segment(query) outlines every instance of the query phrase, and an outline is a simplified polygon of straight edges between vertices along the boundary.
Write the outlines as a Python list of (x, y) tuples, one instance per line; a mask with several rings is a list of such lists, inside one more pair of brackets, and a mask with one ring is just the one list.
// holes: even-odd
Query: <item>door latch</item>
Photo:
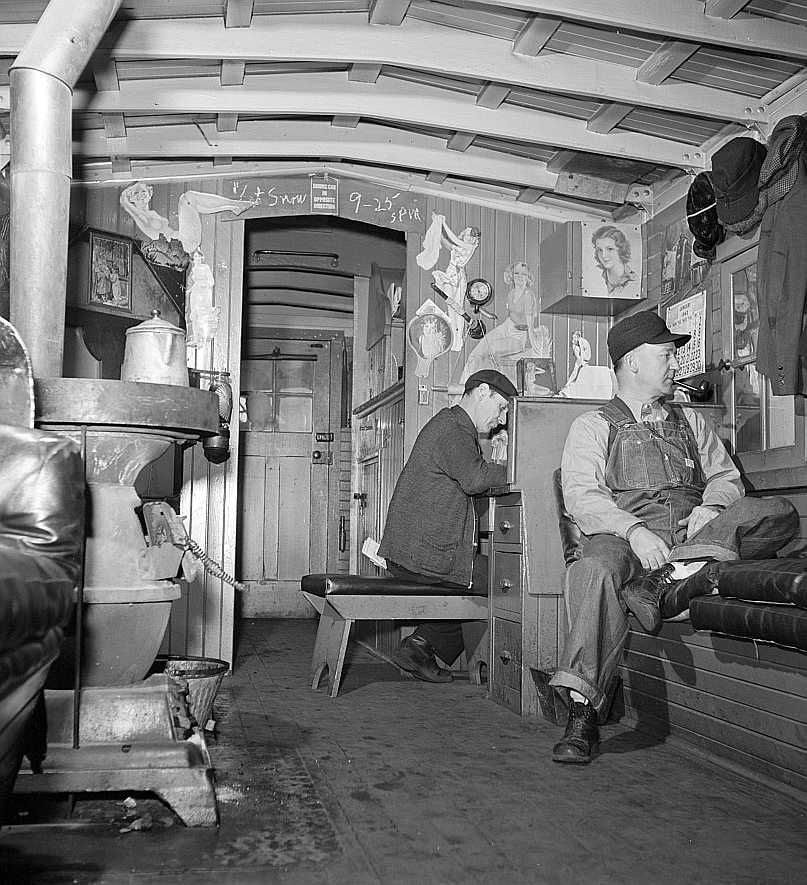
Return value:
[(313, 464), (317, 464), (329, 466), (333, 465), (333, 456), (330, 451), (326, 452), (319, 450), (313, 450), (312, 452), (311, 459)]

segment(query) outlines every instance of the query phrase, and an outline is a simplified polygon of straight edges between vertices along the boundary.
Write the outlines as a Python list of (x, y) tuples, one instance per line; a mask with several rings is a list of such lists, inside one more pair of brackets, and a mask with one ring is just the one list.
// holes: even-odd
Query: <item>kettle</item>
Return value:
[(151, 311), (152, 318), (126, 330), (126, 345), (120, 380), (132, 382), (143, 382), (181, 386), (189, 386), (187, 365), (185, 333), (180, 328), (160, 318), (159, 308)]

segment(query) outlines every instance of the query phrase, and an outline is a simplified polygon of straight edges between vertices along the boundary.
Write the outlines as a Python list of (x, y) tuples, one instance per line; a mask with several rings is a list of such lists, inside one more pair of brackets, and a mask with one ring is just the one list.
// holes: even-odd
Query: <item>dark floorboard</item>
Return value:
[[(209, 746), (216, 770), (221, 826), (216, 829), (185, 828), (168, 808), (146, 794), (135, 796), (136, 806), (128, 815), (119, 793), (78, 799), (69, 819), (67, 801), (55, 796), (17, 802), (13, 825), (0, 830), (0, 883), (286, 883), (363, 885), (367, 883), (695, 883), (803, 883), (807, 878), (806, 804), (685, 753), (669, 743), (652, 743), (623, 723), (605, 728), (601, 756), (590, 766), (561, 766), (550, 762), (550, 750), (560, 731), (544, 721), (525, 721), (487, 699), (484, 689), (461, 680), (439, 687), (409, 680), (354, 645), (338, 699), (308, 688), (314, 621), (247, 621), (241, 624), (236, 671), (222, 685), (215, 704), (216, 736)], [(151, 829), (121, 833), (133, 820), (151, 819)]]

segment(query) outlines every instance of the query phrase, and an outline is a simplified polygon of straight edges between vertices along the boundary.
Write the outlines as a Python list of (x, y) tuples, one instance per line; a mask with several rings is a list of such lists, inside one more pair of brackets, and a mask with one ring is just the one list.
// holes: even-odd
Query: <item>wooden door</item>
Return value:
[(309, 608), (298, 588), (302, 574), (327, 571), (328, 532), (336, 529), (329, 525), (329, 482), (334, 456), (334, 432), (331, 422), (331, 342), (302, 339), (260, 339), (260, 351), (254, 351), (243, 360), (240, 404), (239, 527), (237, 546), (239, 577), (249, 588), (242, 596), (241, 616), (310, 616)]

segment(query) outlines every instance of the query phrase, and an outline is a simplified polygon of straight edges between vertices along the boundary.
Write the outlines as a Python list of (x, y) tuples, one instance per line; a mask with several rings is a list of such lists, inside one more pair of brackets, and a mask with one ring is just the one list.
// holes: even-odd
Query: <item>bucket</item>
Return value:
[(201, 728), (206, 729), (212, 726), (213, 703), (223, 677), (230, 667), (223, 660), (200, 657), (184, 657), (162, 656), (157, 658), (157, 664), (163, 668), (163, 672), (172, 678), (185, 681), (188, 687), (188, 703), (191, 716)]

